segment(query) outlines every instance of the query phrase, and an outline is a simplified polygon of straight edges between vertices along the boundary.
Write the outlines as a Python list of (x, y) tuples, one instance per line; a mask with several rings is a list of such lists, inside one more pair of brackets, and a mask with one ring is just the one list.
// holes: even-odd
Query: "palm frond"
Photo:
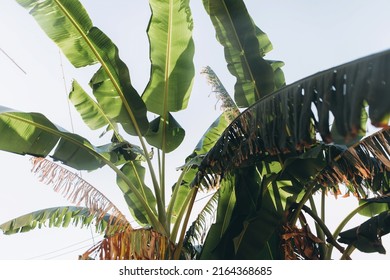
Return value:
[(134, 230), (127, 230), (106, 238), (101, 241), (82, 255), (80, 259), (86, 260), (91, 259), (93, 255), (97, 254), (101, 260), (163, 260), (172, 259), (175, 248), (174, 244), (165, 236), (152, 229), (136, 229)]
[(109, 223), (112, 227), (113, 225), (116, 230), (118, 226), (123, 230), (126, 229), (133, 229), (126, 218), (121, 212), (107, 197), (94, 187), (76, 174), (55, 163), (43, 158), (34, 157), (31, 160), (33, 164), (32, 172), (38, 175), (40, 181), (48, 185), (52, 185), (54, 190), (55, 191), (62, 194), (66, 199), (78, 206), (82, 204), (87, 208), (88, 208), (91, 214), (97, 217), (97, 221), (102, 220), (109, 212), (111, 217)]
[(206, 174), (221, 175), (236, 167), (241, 166), (249, 162), (258, 161), (267, 156), (303, 151), (317, 142), (319, 136), (326, 143), (331, 143), (333, 135), (329, 128), (333, 116), (337, 133), (346, 139), (354, 138), (359, 132), (365, 106), (369, 105), (369, 117), (373, 125), (387, 127), (390, 111), (390, 49), (316, 74), (285, 87), (263, 98), (237, 117), (224, 132), (219, 140), (203, 159), (196, 178), (191, 185), (199, 185)]

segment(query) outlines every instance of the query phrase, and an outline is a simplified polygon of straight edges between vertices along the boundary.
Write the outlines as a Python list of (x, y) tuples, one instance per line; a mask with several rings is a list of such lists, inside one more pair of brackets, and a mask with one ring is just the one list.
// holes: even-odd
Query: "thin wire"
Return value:
[(0, 51), (16, 66), (26, 75), (27, 75), (26, 71), (13, 59), (1, 48), (0, 47)]
[(92, 236), (93, 246), (95, 246), (95, 239), (93, 233), (91, 225), (89, 228), (90, 228), (91, 236)]
[[(93, 236), (93, 238), (89, 238), (82, 241), (76, 242), (78, 243), (74, 243), (60, 249), (59, 249), (46, 253), (36, 256), (28, 258), (27, 260), (30, 260), (40, 258), (53, 254), (60, 252), (67, 249), (78, 245), (92, 240), (95, 237), (99, 237), (97, 236)], [(89, 244), (88, 246), (90, 246)]]
[(80, 250), (88, 247), (89, 248), (93, 246), (89, 245), (84, 245), (86, 246), (79, 247), (73, 250), (62, 253), (51, 257), (44, 259), (47, 260), (54, 259), (65, 255), (73, 253)]
[(63, 82), (64, 84), (65, 94), (67, 102), (68, 111), (70, 122), (72, 133), (74, 133), (75, 132), (73, 123), (73, 119), (72, 117), (70, 103), (68, 97), (68, 87), (67, 89), (65, 74), (63, 64), (62, 55), (60, 50), (59, 49), (60, 66), (62, 74)]

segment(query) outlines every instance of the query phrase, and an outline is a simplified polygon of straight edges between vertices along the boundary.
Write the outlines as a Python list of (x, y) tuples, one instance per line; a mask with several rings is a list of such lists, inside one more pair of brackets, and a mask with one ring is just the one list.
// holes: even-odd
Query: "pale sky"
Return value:
[[(281, 0), (266, 1), (256, 0), (246, 0), (247, 6), (256, 24), (268, 35), (275, 49), (265, 58), (285, 61), (284, 72), (288, 83), (325, 69), (380, 51), (390, 48), (390, 38), (388, 31), (390, 24), (390, 2), (386, 0), (335, 0), (319, 1), (299, 0), (295, 1)], [(0, 1), (0, 48), (7, 52), (27, 74), (25, 74), (0, 51), (0, 80), (1, 84), (0, 105), (27, 112), (42, 112), (55, 123), (69, 130), (71, 126), (66, 96), (73, 78), (86, 85), (96, 68), (75, 69), (60, 55), (57, 47), (50, 41), (24, 9), (11, 0)], [(185, 129), (187, 135), (181, 148), (169, 155), (171, 182), (178, 176), (175, 168), (183, 163), (184, 158), (189, 155), (204, 132), (220, 113), (216, 100), (205, 80), (199, 73), (203, 66), (210, 65), (220, 78), (229, 92), (233, 94), (234, 79), (227, 71), (222, 48), (215, 39), (213, 27), (199, 0), (192, 0), (194, 28), (196, 74), (194, 87), (188, 110), (174, 115)], [(119, 48), (121, 58), (128, 64), (133, 85), (141, 94), (148, 81), (149, 77), (148, 39), (145, 32), (149, 18), (149, 7), (147, 1), (104, 0), (83, 0), (94, 23), (107, 34)], [(0, 223), (32, 211), (54, 206), (71, 205), (49, 187), (41, 184), (30, 172), (31, 166), (27, 157), (0, 152), (0, 162), (2, 179), (0, 185)], [(100, 238), (93, 240), (90, 229), (69, 229), (44, 229), (11, 236), (0, 235), (0, 260), (11, 259), (75, 259)], [(126, 213), (127, 209), (115, 184), (115, 177), (105, 169), (91, 174), (86, 173), (82, 176), (110, 197)], [(336, 226), (341, 220), (340, 210), (346, 211), (344, 217), (349, 212), (352, 202), (339, 198), (336, 202), (332, 201), (328, 210), (329, 224)], [(78, 114), (71, 108), (75, 132), (87, 137), (94, 144), (100, 144), (97, 137), (101, 132), (90, 132), (79, 119)], [(356, 258), (390, 259), (390, 253), (384, 256), (376, 254), (367, 255), (353, 254)], [(387, 235), (384, 239), (390, 249), (390, 239)], [(65, 74), (63, 78), (62, 67)]]

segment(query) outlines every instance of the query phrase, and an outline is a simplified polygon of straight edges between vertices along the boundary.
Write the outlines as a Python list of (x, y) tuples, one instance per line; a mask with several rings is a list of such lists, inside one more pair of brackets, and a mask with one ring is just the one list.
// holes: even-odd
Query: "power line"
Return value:
[[(91, 238), (85, 239), (85, 240), (74, 243), (60, 249), (55, 250), (50, 252), (35, 256), (27, 259), (28, 260), (36, 259), (40, 258), (57, 253), (62, 251), (68, 249), (86, 242), (88, 242), (92, 240), (96, 237), (98, 237), (98, 235), (96, 235)], [(88, 244), (82, 247), (92, 246)], [(80, 248), (79, 248), (75, 250), (82, 249)], [(62, 255), (66, 253), (61, 254)]]
[(82, 249), (92, 247), (89, 243), (88, 245), (85, 245), (81, 247), (79, 247), (70, 251), (65, 252), (51, 257), (44, 259), (47, 260), (54, 259), (68, 254), (76, 252)]
[(62, 76), (65, 93), (66, 98), (67, 102), (67, 105), (69, 117), (72, 133), (75, 133), (73, 121), (71, 110), (70, 103), (68, 96), (68, 90), (66, 82), (65, 73), (63, 65), (62, 55), (60, 49), (59, 51), (59, 55), (61, 72)]
[(16, 62), (13, 58), (12, 60), (12, 56), (11, 58), (1, 47), (0, 50), (12, 63), (16, 66), (26, 75), (27, 75), (26, 71), (17, 63)]

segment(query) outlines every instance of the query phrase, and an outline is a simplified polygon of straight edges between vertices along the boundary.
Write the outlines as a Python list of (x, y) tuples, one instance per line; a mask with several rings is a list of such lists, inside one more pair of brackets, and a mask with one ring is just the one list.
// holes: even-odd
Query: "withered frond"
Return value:
[[(367, 190), (380, 195), (388, 194), (390, 191), (389, 180), (390, 182), (390, 128), (383, 129), (364, 139), (357, 144), (350, 147), (344, 152), (331, 161), (331, 162), (323, 171), (318, 174), (317, 179), (320, 184), (326, 186), (336, 185), (342, 183), (347, 184), (353, 187), (355, 195), (360, 196), (363, 194), (367, 198)], [(364, 187), (365, 191), (360, 188)]]
[(324, 242), (312, 233), (304, 215), (300, 212), (299, 219), (302, 228), (295, 225), (291, 225), (288, 223), (282, 226), (281, 241), (281, 246), (284, 257), (283, 259), (288, 260), (317, 260), (321, 259), (321, 256), (319, 248), (319, 244), (324, 243)]
[(116, 234), (106, 238), (101, 241), (82, 255), (80, 259), (84, 260), (93, 259), (93, 256), (97, 255), (102, 260), (167, 260), (172, 259), (175, 249), (175, 245), (166, 237), (157, 232), (152, 229), (136, 229), (134, 230), (127, 230)]
[(130, 224), (126, 218), (116, 206), (102, 193), (78, 175), (55, 163), (44, 158), (33, 157), (31, 160), (33, 164), (32, 172), (38, 175), (40, 181), (48, 185), (52, 185), (54, 190), (55, 191), (62, 194), (66, 199), (78, 206), (82, 205), (89, 209), (90, 213), (96, 217), (97, 221), (102, 220), (109, 212), (110, 216), (110, 220), (108, 224), (107, 232), (112, 232), (119, 230), (132, 229)]

